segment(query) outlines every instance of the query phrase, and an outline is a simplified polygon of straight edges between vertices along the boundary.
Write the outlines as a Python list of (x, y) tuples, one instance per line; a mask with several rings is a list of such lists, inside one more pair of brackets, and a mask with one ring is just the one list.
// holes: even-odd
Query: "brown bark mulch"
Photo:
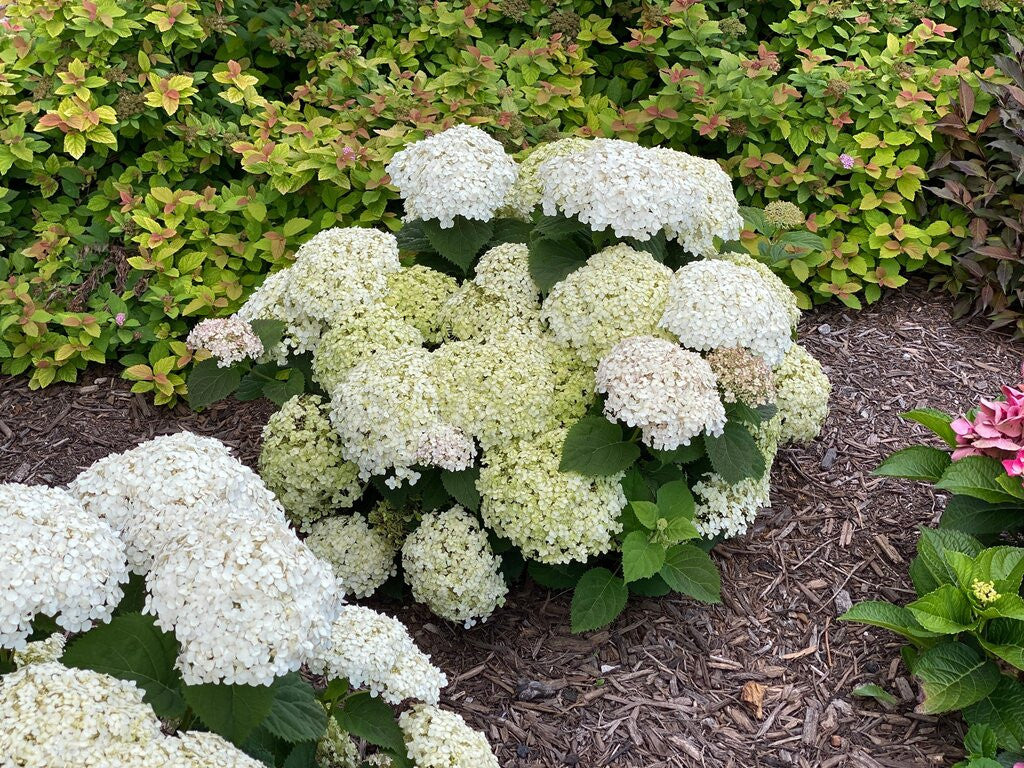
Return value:
[[(956, 412), (1018, 377), (1022, 349), (978, 322), (951, 323), (948, 300), (914, 284), (860, 313), (833, 306), (808, 313), (801, 326), (802, 341), (823, 362), (834, 384), (832, 411), (823, 434), (813, 445), (784, 449), (773, 472), (773, 508), (762, 513), (751, 532), (716, 549), (723, 576), (723, 605), (711, 607), (675, 597), (634, 601), (610, 629), (579, 637), (568, 633), (569, 596), (526, 585), (513, 589), (506, 607), (484, 625), (468, 630), (448, 625), (416, 606), (396, 610), (450, 678), (446, 702), (486, 732), (505, 768), (537, 768), (551, 766), (657, 768), (670, 766), (856, 768), (950, 765), (959, 755), (960, 720), (914, 714), (917, 690), (898, 658), (899, 642), (887, 632), (836, 622), (851, 601), (913, 599), (906, 572), (917, 539), (916, 526), (935, 522), (943, 505), (928, 488), (869, 475), (887, 453), (918, 440), (923, 430), (898, 418), (900, 411), (926, 405)], [(259, 431), (272, 409), (266, 402), (219, 404), (203, 414), (154, 407), (106, 369), (85, 376), (80, 384), (30, 393), (21, 379), (0, 378), (0, 482), (64, 483), (97, 458), (157, 435), (185, 428), (225, 440), (251, 465), (259, 450)], [(894, 709), (851, 695), (853, 687), (875, 682), (901, 699)]]

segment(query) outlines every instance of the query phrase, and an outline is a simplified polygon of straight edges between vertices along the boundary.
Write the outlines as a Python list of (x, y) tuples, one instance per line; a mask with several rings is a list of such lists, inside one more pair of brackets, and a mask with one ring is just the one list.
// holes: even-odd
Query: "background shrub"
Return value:
[(382, 167), (396, 149), (438, 127), (460, 121), (483, 125), (512, 150), (564, 134), (620, 137), (725, 159), (745, 205), (784, 200), (801, 205), (825, 249), (789, 248), (774, 266), (798, 291), (803, 307), (835, 297), (855, 308), (927, 263), (946, 264), (968, 217), (926, 207), (920, 187), (934, 155), (932, 125), (948, 111), (960, 77), (988, 76), (994, 44), (1019, 28), (1020, 0), (794, 3), (697, 2), (666, 0), (645, 3), (590, 0), (552, 5), (544, 0), (372, 3), (360, 0), (298, 4), (192, 0), (162, 6), (127, 0), (81, 5), (33, 0), (8, 7), (9, 29), (0, 34), (0, 351), (3, 373), (30, 373), (32, 387), (72, 379), (89, 363), (115, 359), (168, 402), (185, 390), (181, 371), (192, 359), (181, 340), (193, 319), (230, 313), (265, 272), (289, 261), (296, 244), (320, 228), (353, 223), (399, 225), (395, 196)]

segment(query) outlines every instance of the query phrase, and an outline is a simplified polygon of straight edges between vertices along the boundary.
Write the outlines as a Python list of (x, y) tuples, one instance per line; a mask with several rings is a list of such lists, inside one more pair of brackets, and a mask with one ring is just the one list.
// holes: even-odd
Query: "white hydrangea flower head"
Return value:
[(622, 474), (606, 477), (589, 477), (573, 472), (560, 472), (559, 465), (567, 429), (556, 429), (527, 440), (513, 441), (485, 449), (477, 488), (481, 496), (481, 512), (486, 526), (516, 545), (526, 557), (553, 564), (587, 560), (594, 555), (605, 553), (613, 547), (613, 536), (621, 530), (619, 515), (627, 501), (620, 485)]
[(310, 534), (304, 541), (313, 554), (329, 564), (345, 593), (358, 598), (369, 597), (392, 576), (397, 573), (396, 559), (397, 549), (387, 537), (368, 525), (364, 515), (358, 513), (322, 519), (313, 524)]
[(496, 335), (502, 335), (513, 329), (523, 332), (539, 333), (541, 329), (540, 309), (536, 302), (516, 301), (490, 293), (472, 281), (468, 281), (446, 300), (441, 308), (439, 316), (440, 334), (442, 339), (469, 340), (486, 340)]
[(545, 426), (545, 431), (557, 428), (570, 426), (583, 417), (595, 398), (596, 384), (594, 367), (584, 362), (574, 350), (556, 342), (551, 334), (545, 333), (539, 338), (542, 348), (549, 362), (549, 367), (554, 379), (554, 394), (551, 401)]
[(12, 653), (12, 661), (18, 668), (33, 664), (56, 662), (60, 659), (64, 652), (66, 644), (65, 636), (60, 633), (55, 633), (43, 640), (30, 642), (23, 648)]
[(295, 670), (325, 647), (341, 603), (341, 593), (329, 565), (315, 557), (282, 521), (259, 519), (228, 526), (214, 516), (175, 537), (156, 557), (147, 580), (149, 591), (143, 612), (154, 615), (158, 627), (174, 633), (181, 646), (176, 666), (187, 684), (215, 683), (269, 685), (274, 678)]
[(335, 717), (328, 717), (327, 729), (317, 744), (315, 759), (318, 768), (361, 768), (361, 762), (358, 749), (350, 733), (342, 728)]
[(475, 272), (472, 282), (481, 288), (487, 294), (505, 299), (511, 303), (531, 307), (539, 306), (540, 292), (529, 272), (529, 247), (518, 243), (504, 243), (491, 248), (480, 257), (475, 267)]
[(217, 734), (209, 732), (188, 731), (180, 734), (176, 739), (168, 739), (168, 741), (177, 742), (177, 751), (193, 768), (265, 768), (264, 763), (248, 755)]
[(771, 370), (763, 359), (740, 347), (727, 348), (723, 347), (711, 351), (705, 358), (717, 377), (724, 402), (731, 403), (739, 401), (754, 407), (761, 405), (774, 403), (776, 397), (775, 378)]
[(466, 341), (447, 342), (433, 353), (433, 372), (441, 397), (441, 412), (445, 420), (478, 439), (484, 448), (516, 438), (535, 434), (544, 428), (553, 399), (555, 383), (549, 360), (536, 335), (510, 332), (485, 343)]
[(106, 520), (123, 541), (131, 570), (141, 575), (148, 571), (154, 555), (165, 550), (174, 536), (213, 516), (223, 523), (242, 524), (243, 520), (272, 519), (286, 525), (283, 508), (259, 476), (235, 458), (226, 445), (215, 439), (198, 436), (188, 431), (151, 439), (133, 449), (101, 459), (85, 470), (69, 486), (70, 493), (79, 499), (86, 510)]
[(290, 399), (269, 419), (262, 432), (262, 448), (258, 463), (260, 474), (267, 486), (279, 499), (289, 517), (302, 531), (308, 531), (312, 523), (335, 510), (351, 508), (363, 491), (358, 475), (358, 467), (342, 458), (340, 441), (329, 422), (329, 409), (317, 395), (299, 395)]
[(672, 271), (645, 252), (639, 252), (622, 243), (606, 248), (590, 257), (586, 263), (555, 285), (543, 303), (541, 316), (556, 339), (574, 349), (585, 362), (593, 366), (617, 343), (625, 338), (643, 335), (667, 335), (657, 327), (667, 300)]
[(129, 744), (152, 745), (163, 740), (159, 721), (150, 706), (143, 701), (143, 692), (132, 683), (89, 670), (67, 668), (56, 662), (27, 665), (0, 678), (0, 755), (5, 766), (52, 768), (71, 765), (109, 767), (126, 765), (119, 759)]
[(600, 362), (596, 374), (597, 391), (606, 395), (604, 411), (610, 420), (617, 420), (641, 429), (643, 442), (656, 450), (672, 450), (690, 443), (693, 437), (701, 434), (722, 435), (726, 421), (725, 408), (719, 396), (717, 379), (709, 364), (698, 354), (681, 348), (673, 342), (648, 336), (641, 336), (621, 340)]
[(677, 239), (690, 252), (701, 255), (711, 252), (715, 234), (727, 240), (738, 237), (742, 224), (737, 202), (728, 177), (716, 163), (667, 149), (648, 149), (631, 142), (613, 139), (594, 139), (578, 150), (546, 158), (537, 170), (542, 189), (541, 204), (546, 216), (561, 213), (568, 217), (575, 217), (596, 232), (610, 228), (618, 237), (631, 237), (644, 242), (660, 232)]
[(311, 663), (311, 668), (332, 678), (348, 679), (353, 687), (366, 687), (371, 694), (396, 705), (410, 699), (436, 704), (442, 688), (447, 685), (447, 677), (430, 662), (430, 657), (419, 649), (402, 623), (396, 619), (361, 606), (345, 605), (332, 628), (331, 641), (325, 652)]
[(763, 358), (770, 367), (778, 364), (792, 345), (792, 330), (786, 307), (780, 304), (776, 295), (755, 270), (723, 260), (705, 259), (687, 264), (675, 272), (668, 286), (668, 299), (659, 325), (675, 335), (684, 346), (697, 351), (706, 351), (721, 347), (742, 347)]
[(307, 351), (314, 348), (322, 330), (320, 322), (309, 318), (296, 318), (291, 315), (290, 305), (287, 300), (291, 285), (291, 271), (289, 267), (267, 275), (262, 284), (255, 289), (235, 314), (240, 320), (250, 323), (255, 320), (275, 320), (284, 324), (286, 329), (281, 341), (272, 348), (264, 350), (264, 356), (283, 365), (287, 362), (288, 353), (293, 350)]
[(418, 330), (427, 343), (436, 344), (441, 341), (441, 326), (440, 315), (442, 306), (459, 288), (458, 282), (452, 277), (423, 265), (413, 265), (388, 274), (387, 290), (382, 299), (383, 303), (393, 309), (401, 319)]
[(427, 138), (411, 143), (393, 156), (386, 169), (403, 198), (407, 220), (438, 220), (441, 228), (452, 228), (456, 216), (483, 221), (491, 220), (517, 177), (517, 164), (505, 152), (501, 144), (480, 129), (469, 125), (457, 125)]
[(218, 367), (228, 367), (243, 360), (260, 358), (264, 354), (263, 344), (248, 321), (235, 315), (230, 317), (205, 319), (196, 325), (190, 332), (186, 340), (187, 346), (193, 351), (206, 350), (216, 358)]
[(331, 392), (354, 365), (382, 350), (392, 350), (410, 346), (419, 347), (426, 341), (420, 331), (403, 320), (396, 311), (387, 305), (382, 304), (368, 308), (362, 307), (339, 316), (328, 330), (322, 335), (313, 358), (313, 378), (327, 392)]
[(468, 628), (478, 621), (484, 621), (499, 607), (505, 604), (507, 585), (500, 571), (500, 560), (492, 551), (486, 534), (475, 518), (459, 505), (444, 512), (431, 512), (424, 515), (420, 525), (406, 540), (402, 549), (402, 561), (406, 582), (410, 587), (415, 600), (426, 605), (437, 615), (450, 621), (462, 623)]
[(801, 312), (797, 303), (797, 297), (779, 276), (769, 266), (747, 254), (732, 252), (712, 254), (710, 258), (727, 261), (737, 265), (747, 267), (757, 272), (776, 298), (777, 302), (784, 307), (789, 318), (791, 327), (795, 329), (801, 316)]
[(399, 716), (399, 725), (404, 733), (408, 754), (418, 768), (500, 768), (484, 734), (469, 727), (461, 716), (428, 704), (417, 704)]
[(577, 137), (569, 137), (537, 145), (519, 164), (519, 171), (516, 181), (509, 190), (500, 213), (508, 217), (529, 221), (534, 210), (541, 202), (543, 192), (541, 179), (538, 174), (541, 165), (549, 158), (570, 155), (586, 148), (588, 140)]
[(96, 621), (109, 622), (113, 611), (123, 597), (122, 585), (128, 581), (128, 569), (124, 547), (108, 523), (84, 508), (76, 498), (61, 489), (12, 483), (0, 485), (0, 581), (4, 585), (0, 593), (0, 648), (21, 649), (25, 647), (33, 618), (39, 614), (54, 617), (59, 626), (71, 632), (85, 631)]
[(358, 465), (361, 479), (365, 480), (374, 475), (383, 475), (393, 470), (394, 474), (385, 481), (391, 487), (396, 487), (406, 480), (415, 484), (420, 474), (411, 468), (418, 462), (417, 455), (424, 434), (439, 422), (437, 412), (440, 396), (432, 371), (433, 358), (426, 349), (409, 347), (396, 350), (383, 350), (352, 368), (332, 393), (331, 422), (340, 437), (344, 456)]
[(820, 363), (800, 345), (793, 344), (786, 356), (774, 371), (777, 383), (777, 397), (776, 402), (782, 421), (782, 443), (808, 443), (819, 435), (828, 414), (828, 403), (831, 392), (831, 384)]
[(478, 452), (474, 440), (460, 428), (446, 424), (438, 424), (425, 431), (416, 454), (417, 463), (427, 466), (435, 466), (448, 471), (456, 472), (468, 469), (474, 464)]

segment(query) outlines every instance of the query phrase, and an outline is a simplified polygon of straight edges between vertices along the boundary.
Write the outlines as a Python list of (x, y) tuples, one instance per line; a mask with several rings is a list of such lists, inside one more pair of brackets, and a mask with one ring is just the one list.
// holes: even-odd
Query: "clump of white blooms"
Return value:
[(246, 521), (243, 529), (215, 516), (176, 537), (165, 550), (157, 554), (147, 581), (149, 589), (144, 611), (154, 615), (157, 626), (174, 633), (181, 646), (177, 666), (187, 684), (222, 682), (228, 684), (269, 685), (274, 678), (295, 670), (322, 649), (330, 637), (330, 627), (340, 607), (340, 593), (330, 566), (313, 555), (286, 526), (275, 520)]
[(177, 741), (177, 750), (189, 766), (196, 768), (263, 768), (264, 763), (244, 753), (218, 734), (207, 732), (190, 731), (181, 734), (177, 739), (166, 739), (167, 743)]
[(549, 158), (573, 154), (585, 150), (588, 140), (576, 137), (569, 137), (538, 145), (519, 163), (519, 172), (516, 180), (508, 192), (501, 212), (511, 217), (528, 221), (534, 209), (540, 204), (543, 192), (542, 181), (539, 171), (542, 164)]
[(286, 327), (285, 336), (278, 349), (267, 351), (282, 363), (288, 353), (301, 353), (315, 350), (325, 326), (344, 314), (376, 301), (387, 291), (387, 275), (400, 269), (397, 242), (393, 235), (373, 229), (352, 227), (323, 230), (300, 247), (291, 266), (269, 276), (238, 311), (237, 316), (243, 320), (272, 319), (282, 321)]
[(327, 729), (317, 743), (315, 758), (318, 768), (361, 768), (362, 764), (358, 749), (349, 732), (343, 729), (335, 717), (328, 717)]
[(327, 674), (330, 678), (347, 679), (353, 686), (368, 688), (371, 694), (393, 704), (399, 704), (410, 698), (436, 705), (442, 688), (447, 685), (447, 677), (430, 662), (430, 657), (418, 648), (403, 624), (395, 619), (362, 606), (345, 605), (332, 628), (330, 644), (326, 651), (309, 665), (312, 669)]
[(267, 486), (279, 499), (290, 519), (304, 531), (309, 529), (310, 524), (335, 510), (351, 507), (363, 492), (356, 465), (341, 458), (340, 441), (329, 421), (329, 409), (317, 395), (299, 395), (290, 399), (269, 419), (262, 432), (262, 447), (258, 464), (260, 473)]
[(455, 216), (484, 221), (490, 220), (501, 205), (516, 179), (517, 167), (513, 159), (507, 156), (501, 144), (474, 126), (458, 125), (407, 146), (393, 156), (386, 169), (403, 198), (407, 220), (438, 220), (441, 229), (453, 227)]
[(476, 519), (458, 505), (445, 512), (432, 512), (424, 515), (419, 527), (406, 540), (402, 550), (402, 562), (406, 579), (416, 600), (428, 606), (436, 614), (453, 622), (463, 622), (466, 627), (488, 618), (496, 608), (504, 605), (508, 587), (500, 571), (500, 560), (492, 551), (487, 538)]
[(85, 631), (96, 621), (108, 621), (123, 595), (122, 585), (128, 581), (128, 570), (124, 548), (109, 524), (90, 511), (71, 495), (62, 489), (14, 484), (0, 484), (0, 582), (4, 587), (0, 592), (0, 648), (24, 649), (35, 615), (53, 616), (59, 626), (71, 632)]
[(605, 477), (589, 477), (573, 472), (560, 472), (559, 467), (566, 429), (555, 429), (530, 439), (514, 441), (485, 450), (477, 488), (481, 497), (481, 513), (487, 526), (520, 548), (525, 556), (547, 563), (563, 563), (585, 560), (612, 549), (614, 535), (620, 531), (619, 514), (627, 502), (620, 484), (622, 474)]
[(332, 393), (331, 422), (340, 436), (343, 454), (358, 466), (361, 480), (393, 470), (394, 476), (388, 478), (388, 485), (397, 486), (404, 480), (415, 483), (420, 474), (411, 468), (419, 461), (417, 455), (425, 433), (438, 423), (437, 409), (440, 398), (438, 386), (431, 374), (432, 357), (428, 351), (419, 347), (409, 347), (396, 350), (383, 350), (362, 361), (348, 372)]
[(555, 285), (544, 302), (540, 313), (556, 340), (571, 347), (588, 364), (595, 365), (616, 343), (628, 337), (644, 335), (667, 335), (657, 327), (667, 300), (672, 271), (645, 252), (639, 252), (626, 245), (620, 244), (606, 248), (590, 257), (586, 263)]
[(398, 572), (395, 562), (397, 549), (387, 537), (368, 525), (365, 516), (357, 514), (325, 518), (314, 523), (305, 543), (316, 556), (330, 564), (345, 593), (358, 598), (369, 597), (392, 576)]
[(313, 358), (313, 378), (327, 392), (332, 392), (350, 369), (363, 360), (379, 351), (399, 349), (410, 346), (421, 346), (424, 342), (423, 335), (414, 327), (401, 318), (395, 310), (382, 303), (368, 309), (361, 308), (338, 317), (321, 338)]
[(203, 320), (192, 329), (185, 342), (192, 351), (204, 350), (216, 357), (218, 367), (226, 367), (246, 359), (256, 359), (262, 356), (264, 352), (263, 344), (249, 322), (237, 316), (222, 318), (214, 318)]
[(518, 301), (492, 293), (473, 282), (467, 281), (443, 304), (439, 316), (441, 339), (473, 340), (486, 341), (493, 337), (505, 334), (512, 330), (528, 332), (541, 329), (540, 309), (536, 301)]
[(427, 704), (418, 704), (400, 715), (399, 724), (404, 735), (408, 754), (418, 768), (499, 768), (499, 764), (493, 754), (485, 736), (467, 725), (461, 716)]
[(529, 248), (525, 245), (517, 243), (505, 243), (492, 248), (481, 255), (475, 267), (475, 272), (472, 282), (490, 295), (503, 298), (508, 301), (528, 306), (536, 306), (539, 300), (539, 291), (530, 274), (529, 267)]
[(418, 330), (427, 343), (435, 344), (441, 342), (441, 331), (440, 314), (442, 306), (459, 288), (458, 282), (452, 277), (423, 265), (413, 265), (388, 274), (387, 290), (382, 299), (383, 303), (394, 310), (401, 319)]
[(601, 361), (597, 370), (597, 391), (606, 395), (604, 411), (609, 418), (641, 429), (643, 442), (656, 450), (673, 450), (683, 445), (688, 445), (693, 437), (702, 434), (721, 435), (726, 422), (725, 410), (718, 393), (716, 377), (710, 365), (698, 354), (681, 348), (672, 342), (648, 336), (640, 336), (622, 340)]
[(739, 347), (713, 349), (705, 358), (718, 379), (724, 402), (731, 403), (739, 401), (750, 406), (756, 406), (773, 403), (776, 397), (775, 380), (773, 373), (764, 360)]
[(23, 648), (12, 653), (12, 660), (16, 667), (22, 667), (32, 664), (55, 662), (59, 660), (64, 652), (66, 641), (65, 636), (60, 633), (55, 633), (43, 640), (30, 642)]
[(461, 429), (447, 424), (437, 424), (426, 431), (421, 440), (416, 456), (418, 463), (427, 466), (435, 466), (453, 472), (465, 470), (472, 466), (477, 456), (477, 449), (473, 439)]
[(700, 352), (722, 347), (744, 347), (773, 366), (779, 363), (792, 344), (790, 320), (785, 307), (780, 305), (770, 287), (754, 269), (722, 260), (708, 259), (689, 263), (675, 272), (669, 284), (668, 297), (660, 325), (675, 335), (684, 346)]
[(149, 440), (134, 449), (101, 459), (79, 474), (69, 485), (69, 492), (78, 498), (86, 510), (106, 520), (125, 544), (129, 564), (133, 572), (143, 575), (148, 571), (154, 554), (165, 550), (174, 536), (213, 515), (222, 518), (228, 515), (234, 520), (276, 519), (286, 525), (283, 509), (258, 476), (234, 457), (226, 445), (215, 439), (182, 432)]
[(545, 214), (575, 217), (596, 232), (610, 228), (618, 237), (631, 237), (643, 241), (663, 232), (670, 238), (675, 238), (691, 253), (702, 256), (712, 250), (715, 236), (728, 240), (736, 239), (743, 224), (728, 176), (714, 161), (705, 161), (670, 149), (648, 149), (631, 142), (613, 139), (593, 139), (577, 150), (546, 158), (538, 168), (541, 190), (541, 204)]
[(772, 293), (777, 304), (784, 308), (789, 318), (791, 327), (795, 329), (800, 317), (801, 312), (798, 306), (796, 296), (779, 276), (766, 264), (747, 254), (732, 252), (727, 252), (719, 254), (713, 254), (710, 258), (727, 261), (736, 265), (750, 268), (759, 274), (762, 280)]
[(831, 385), (819, 362), (800, 345), (794, 344), (779, 366), (774, 370), (778, 391), (776, 403), (782, 420), (782, 441), (802, 443), (812, 441), (820, 432), (828, 412), (828, 402), (831, 391)]

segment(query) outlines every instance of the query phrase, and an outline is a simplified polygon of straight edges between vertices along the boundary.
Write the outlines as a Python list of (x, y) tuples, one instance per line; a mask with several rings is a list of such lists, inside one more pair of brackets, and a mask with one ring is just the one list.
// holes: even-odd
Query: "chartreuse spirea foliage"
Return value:
[(724, 247), (738, 236), (743, 222), (728, 177), (716, 163), (671, 150), (608, 139), (569, 139), (542, 146), (520, 166), (482, 130), (462, 125), (402, 149), (388, 167), (412, 205), (397, 238), (373, 229), (337, 228), (321, 232), (299, 249), (293, 265), (270, 276), (231, 319), (234, 323), (278, 323), (258, 360), (241, 362), (243, 333), (194, 370), (188, 384), (196, 406), (227, 395), (264, 365), (309, 364), (311, 391), (289, 399), (265, 427), (260, 470), (296, 525), (312, 530), (308, 541), (360, 595), (371, 595), (399, 569), (413, 596), (441, 617), (470, 626), (503, 606), (509, 584), (526, 570), (538, 583), (574, 590), (571, 627), (580, 632), (609, 624), (623, 608), (629, 594), (658, 595), (674, 591), (711, 603), (719, 600), (719, 574), (707, 552), (719, 537), (742, 534), (769, 499), (769, 471), (780, 443), (814, 439), (826, 415), (830, 384), (816, 361), (793, 340), (799, 312), (794, 294), (763, 262)]
[[(295, 536), (275, 495), (219, 441), (185, 432), (150, 441), (124, 453), (106, 457), (82, 472), (66, 490), (15, 484), (0, 485), (0, 576), (0, 751), (6, 764), (29, 766), (87, 765), (177, 768), (233, 767), (360, 768), (365, 757), (380, 765), (420, 768), (498, 768), (485, 737), (469, 728), (459, 715), (436, 707), (447, 678), (416, 645), (400, 621), (363, 607), (343, 603), (348, 587)], [(412, 707), (398, 716), (394, 708), (405, 701)], [(300, 668), (319, 676), (315, 686)]]
[[(0, 371), (31, 376), (31, 387), (72, 380), (87, 364), (117, 360), (140, 390), (167, 404), (184, 394), (191, 356), (183, 341), (195, 320), (232, 314), (264, 274), (290, 263), (296, 247), (314, 231), (348, 225), (398, 226), (397, 189), (383, 168), (397, 149), (457, 122), (479, 125), (516, 153), (561, 136), (621, 138), (723, 159), (742, 202), (755, 210), (780, 202), (799, 205), (805, 224), (780, 235), (784, 223), (749, 220), (743, 239), (755, 254), (766, 244), (771, 265), (795, 290), (802, 308), (835, 297), (854, 307), (903, 282), (905, 273), (927, 265), (945, 265), (968, 220), (919, 191), (941, 140), (932, 126), (949, 111), (961, 75), (973, 83), (988, 73), (1006, 31), (1020, 34), (1020, 0), (958, 0), (761, 3), (585, 0), (555, 7), (548, 0), (271, 3), (199, 0), (161, 6), (134, 0), (110, 0), (84, 5), (53, 0), (8, 2), (0, 41)], [(266, 366), (242, 390), (268, 385), (280, 402), (303, 385)]]
[(910, 576), (919, 598), (902, 607), (880, 601), (856, 604), (842, 619), (878, 626), (901, 635), (911, 644), (903, 650), (903, 658), (923, 689), (922, 713), (936, 713), (960, 710), (971, 727), (966, 744), (970, 768), (987, 768), (1024, 759), (1024, 609), (1021, 586), (1024, 575), (1024, 548), (1000, 545), (1000, 535), (1024, 528), (1024, 441), (1022, 437), (1024, 392), (1018, 387), (1004, 386), (1000, 398), (981, 400), (978, 407), (959, 419), (933, 409), (919, 409), (903, 415), (929, 428), (945, 443), (945, 449), (921, 444), (894, 453), (876, 470), (876, 474), (930, 483), (950, 495), (938, 529), (922, 528), (917, 555), (910, 564)]

